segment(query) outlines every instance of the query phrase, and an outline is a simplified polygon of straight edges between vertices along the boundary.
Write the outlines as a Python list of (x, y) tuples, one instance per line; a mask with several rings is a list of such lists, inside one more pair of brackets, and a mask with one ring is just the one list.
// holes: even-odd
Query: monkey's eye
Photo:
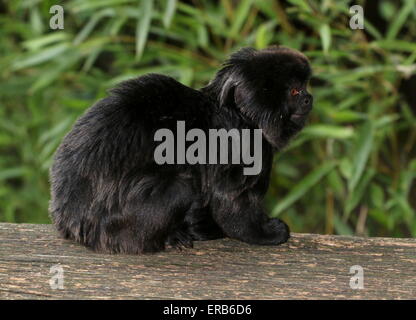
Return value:
[(299, 92), (296, 88), (292, 88), (290, 92), (291, 95), (294, 96), (298, 95), (299, 93)]

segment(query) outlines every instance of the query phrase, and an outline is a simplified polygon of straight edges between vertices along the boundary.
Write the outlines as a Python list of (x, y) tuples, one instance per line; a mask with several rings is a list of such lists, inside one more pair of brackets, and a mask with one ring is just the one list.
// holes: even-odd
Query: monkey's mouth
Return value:
[(304, 121), (307, 117), (309, 113), (310, 112), (306, 112), (302, 113), (293, 113), (290, 117), (291, 120), (295, 122), (299, 122)]

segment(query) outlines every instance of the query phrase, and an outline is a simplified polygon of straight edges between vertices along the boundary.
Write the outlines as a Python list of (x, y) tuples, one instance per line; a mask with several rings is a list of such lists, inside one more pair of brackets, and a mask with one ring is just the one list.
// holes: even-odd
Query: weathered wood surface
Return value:
[[(294, 234), (288, 243), (280, 246), (252, 246), (229, 239), (195, 243), (195, 248), (182, 251), (170, 249), (162, 253), (138, 256), (128, 255), (109, 255), (94, 253), (79, 245), (58, 238), (51, 225), (9, 224), (0, 224), (0, 299), (7, 299), (202, 299), (347, 299), (416, 299), (416, 239), (363, 238), (302, 234)], [(354, 265), (361, 265), (364, 271), (364, 289), (350, 289), (350, 267)], [(49, 281), (51, 277), (50, 268), (58, 263), (64, 270), (64, 289), (51, 289)]]

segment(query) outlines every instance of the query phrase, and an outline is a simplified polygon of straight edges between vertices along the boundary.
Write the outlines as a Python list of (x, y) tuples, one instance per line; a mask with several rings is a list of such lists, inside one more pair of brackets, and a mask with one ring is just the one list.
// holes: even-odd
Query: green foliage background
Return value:
[[(197, 88), (205, 85), (228, 54), (243, 46), (263, 48), (271, 44), (280, 44), (301, 50), (310, 58), (314, 71), (311, 87), (315, 103), (310, 123), (285, 151), (277, 155), (270, 188), (265, 204), (273, 216), (282, 216), (295, 232), (308, 232), (403, 237), (416, 236), (415, 198), (416, 158), (416, 107), (404, 96), (402, 85), (416, 76), (416, 0), (391, 1), (356, 1), (369, 12), (378, 16), (377, 25), (366, 19), (365, 30), (351, 30), (349, 25), (351, 1), (328, 0), (318, 1), (233, 0), (213, 1), (111, 0), (31, 1), (0, 1), (0, 221), (49, 223), (47, 209), (49, 197), (48, 171), (54, 151), (77, 117), (98, 99), (105, 96), (107, 89), (122, 80), (151, 72), (169, 74), (185, 84)], [(61, 3), (65, 11), (65, 30), (49, 29), (50, 6)], [(415, 88), (406, 89), (411, 95)]]

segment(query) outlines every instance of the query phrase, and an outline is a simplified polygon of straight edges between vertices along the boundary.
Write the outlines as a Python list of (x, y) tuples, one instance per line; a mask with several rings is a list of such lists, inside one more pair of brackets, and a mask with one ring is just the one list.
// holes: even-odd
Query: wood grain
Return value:
[[(171, 249), (154, 255), (111, 255), (95, 253), (79, 245), (58, 238), (52, 225), (8, 224), (2, 223), (0, 227), (0, 299), (7, 299), (346, 299), (416, 299), (416, 239), (366, 238), (302, 234), (294, 234), (288, 243), (280, 246), (253, 246), (229, 239), (195, 243), (195, 248), (182, 251)], [(350, 267), (354, 265), (360, 265), (364, 271), (364, 289), (350, 289)], [(49, 282), (52, 275), (49, 268), (59, 264), (64, 270), (64, 289), (51, 289)]]

